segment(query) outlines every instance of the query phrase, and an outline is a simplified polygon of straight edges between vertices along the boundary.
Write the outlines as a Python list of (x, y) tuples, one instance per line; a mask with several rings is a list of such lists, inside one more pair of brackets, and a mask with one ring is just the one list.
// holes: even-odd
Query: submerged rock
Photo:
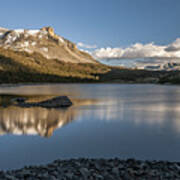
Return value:
[(30, 103), (29, 102), (17, 101), (19, 102), (15, 105), (22, 107), (37, 107), (52, 108), (66, 107), (70, 107), (72, 104), (71, 100), (66, 96), (57, 96), (59, 97), (54, 97), (54, 98), (43, 101)]

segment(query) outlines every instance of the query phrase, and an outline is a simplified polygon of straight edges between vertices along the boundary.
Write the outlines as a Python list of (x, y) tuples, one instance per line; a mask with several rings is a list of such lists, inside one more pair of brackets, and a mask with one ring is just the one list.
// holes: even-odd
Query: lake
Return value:
[[(107, 158), (118, 157), (123, 159), (128, 158), (134, 158), (144, 160), (159, 160), (180, 161), (179, 148), (180, 150), (180, 86), (156, 85), (104, 84), (56, 84), (52, 85), (31, 85), (11, 87), (12, 86), (0, 86), (1, 99), (0, 118), (0, 155), (1, 159), (0, 164), (0, 169), (11, 169), (20, 168), (26, 165), (36, 165), (50, 162), (56, 159), (65, 159), (82, 157), (95, 158)], [(15, 96), (26, 96), (32, 99), (39, 97), (66, 95), (72, 100), (73, 104), (70, 108), (64, 109), (28, 108), (22, 108), (10, 105), (4, 105), (3, 103), (10, 95)]]

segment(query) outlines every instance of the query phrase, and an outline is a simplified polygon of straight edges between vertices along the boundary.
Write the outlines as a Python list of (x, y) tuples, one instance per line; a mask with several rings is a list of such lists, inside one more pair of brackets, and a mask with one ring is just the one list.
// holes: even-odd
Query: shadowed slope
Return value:
[(26, 52), (15, 52), (11, 50), (6, 50), (0, 47), (0, 83), (6, 83), (29, 82), (72, 82), (95, 81), (98, 79), (97, 74), (104, 73), (108, 71), (108, 67), (100, 64), (69, 63), (65, 63), (55, 59), (48, 60), (41, 55), (42, 54), (36, 53), (30, 54)]

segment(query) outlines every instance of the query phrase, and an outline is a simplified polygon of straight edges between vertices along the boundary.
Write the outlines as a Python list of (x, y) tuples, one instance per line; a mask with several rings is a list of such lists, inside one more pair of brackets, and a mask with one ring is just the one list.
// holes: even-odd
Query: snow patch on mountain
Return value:
[(40, 31), (41, 30), (28, 30), (27, 32), (28, 34), (33, 36), (34, 35), (38, 34)]
[(29, 42), (27, 41), (24, 42), (24, 47), (28, 47), (29, 46)]
[(13, 31), (19, 34), (24, 33), (24, 29), (16, 29)]
[(48, 48), (44, 47), (40, 49), (43, 50), (41, 51), (48, 52)]
[(63, 38), (59, 37), (59, 39), (63, 44), (64, 42)]
[(3, 38), (4, 34), (5, 33), (0, 32), (0, 39)]
[(38, 43), (35, 42), (32, 42), (31, 45), (34, 46)]

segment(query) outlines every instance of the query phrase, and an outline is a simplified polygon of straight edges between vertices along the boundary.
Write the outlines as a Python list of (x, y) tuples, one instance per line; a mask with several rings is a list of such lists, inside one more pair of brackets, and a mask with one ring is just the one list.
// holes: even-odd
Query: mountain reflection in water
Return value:
[[(83, 157), (88, 158), (111, 158), (115, 157), (124, 158), (133, 158), (147, 160), (159, 160), (180, 161), (179, 151), (180, 147), (180, 86), (153, 85), (105, 84), (60, 84), (50, 85), (35, 85), (8, 87), (0, 87), (0, 131), (3, 136), (0, 136), (0, 152), (1, 156), (0, 167), (3, 169), (21, 168), (25, 165), (29, 165), (47, 163), (57, 159), (66, 159)], [(65, 95), (69, 97), (74, 104), (68, 109), (23, 108), (17, 107), (12, 104), (11, 99), (17, 95), (27, 98), (27, 102), (37, 102), (45, 99), (52, 95), (60, 96)], [(19, 136), (12, 134), (23, 134)], [(52, 136), (47, 139), (42, 137), (47, 137)], [(36, 134), (31, 137), (30, 134)]]
[[(11, 96), (3, 96), (3, 99), (2, 96), (0, 99), (3, 100), (4, 105), (3, 103), (4, 108), (0, 108), (0, 135), (10, 134), (19, 135), (39, 135), (45, 137), (51, 137), (55, 129), (62, 127), (67, 124), (73, 121), (77, 115), (78, 113), (78, 108), (70, 107), (71, 108), (59, 109), (55, 109), (53, 108), (49, 109), (37, 107), (28, 108), (24, 108), (11, 105), (9, 105), (9, 103), (12, 98)], [(74, 106), (89, 105), (93, 103), (95, 103), (95, 101), (89, 99), (83, 100), (79, 100), (75, 99), (77, 100), (73, 100)]]

